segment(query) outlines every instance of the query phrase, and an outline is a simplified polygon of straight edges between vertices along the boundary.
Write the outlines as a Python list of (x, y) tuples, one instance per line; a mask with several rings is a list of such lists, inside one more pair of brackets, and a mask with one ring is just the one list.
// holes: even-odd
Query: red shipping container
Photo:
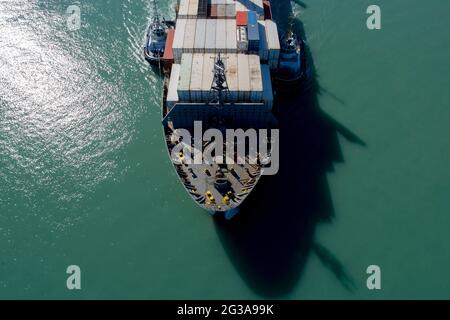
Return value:
[(173, 44), (175, 32), (175, 29), (169, 29), (167, 35), (166, 43), (165, 48), (163, 59), (165, 61), (171, 62), (174, 59), (173, 54)]
[(247, 11), (237, 11), (236, 14), (236, 22), (237, 26), (247, 26), (248, 16)]

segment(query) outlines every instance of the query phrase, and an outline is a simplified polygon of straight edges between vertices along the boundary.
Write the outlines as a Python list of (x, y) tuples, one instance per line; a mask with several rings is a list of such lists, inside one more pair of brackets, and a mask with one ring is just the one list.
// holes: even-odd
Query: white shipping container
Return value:
[(203, 53), (205, 49), (206, 29), (206, 19), (198, 19), (197, 22), (196, 28), (196, 32), (194, 46), (194, 52), (197, 53)]
[(173, 44), (173, 51), (175, 63), (180, 63), (182, 52), (183, 50), (184, 38), (186, 27), (187, 20), (185, 19), (178, 19), (176, 23), (176, 27), (175, 32)]
[(271, 20), (267, 20), (265, 21), (266, 29), (266, 34), (269, 50), (280, 50), (280, 44), (278, 32), (276, 24)]
[(269, 60), (269, 52), (268, 47), (266, 34), (265, 27), (265, 21), (258, 21), (259, 33), (260, 40), (259, 51), (260, 59), (265, 62)]
[(199, 0), (190, 0), (188, 14), (190, 18), (195, 18), (197, 16), (198, 12)]
[(249, 60), (250, 82), (250, 86), (251, 94), (250, 98), (252, 102), (258, 102), (262, 101), (263, 96), (263, 92), (261, 70), (260, 57), (257, 55), (249, 55)]
[(278, 63), (280, 51), (280, 44), (278, 32), (276, 24), (271, 20), (267, 20), (265, 21), (266, 25), (266, 33), (267, 41), (269, 52), (269, 64), (272, 69), (276, 68), (278, 67)]
[(242, 26), (238, 26), (236, 32), (237, 44), (237, 48), (239, 51), (240, 52), (247, 52), (248, 48), (248, 43), (246, 27)]
[(226, 22), (226, 52), (229, 53), (236, 53), (237, 49), (236, 28), (237, 30), (236, 23), (236, 19), (227, 19)]
[(217, 19), (216, 34), (216, 52), (225, 52), (226, 48), (226, 20), (224, 19)]
[(226, 5), (226, 17), (229, 18), (235, 18), (236, 16), (236, 5), (234, 2)]
[(206, 102), (209, 101), (210, 97), (210, 91), (213, 79), (213, 72), (215, 60), (216, 55), (212, 53), (208, 53), (204, 55), (203, 67), (202, 88), (202, 101)]
[(244, 54), (239, 54), (237, 55), (238, 61), (238, 84), (239, 88), (238, 99), (240, 102), (247, 101), (250, 99), (250, 92), (249, 63), (248, 55)]
[(183, 52), (192, 53), (193, 53), (195, 38), (196, 22), (198, 21), (195, 19), (188, 19), (186, 25), (186, 29), (184, 37)]
[(166, 102), (167, 100), (167, 106), (170, 110), (179, 100), (177, 91), (180, 73), (180, 68), (181, 68), (180, 64), (173, 64), (172, 67), (169, 84), (168, 89), (167, 97)]
[(226, 54), (224, 59), (226, 70), (226, 75), (227, 83), (229, 91), (229, 96), (227, 100), (231, 102), (237, 102), (238, 100), (238, 93), (239, 89), (238, 82), (238, 69), (237, 54)]
[(207, 19), (206, 26), (205, 50), (206, 53), (215, 53), (216, 43), (216, 38), (217, 20), (213, 19)]
[(190, 101), (190, 82), (191, 78), (192, 64), (193, 54), (189, 53), (183, 53), (182, 56), (181, 61), (180, 76), (178, 86), (178, 92), (179, 100), (183, 102)]
[(196, 102), (201, 102), (202, 98), (202, 88), (203, 68), (204, 54), (195, 54), (193, 55), (192, 66), (191, 76), (190, 89), (191, 101)]
[(273, 91), (272, 86), (270, 69), (268, 65), (266, 64), (262, 64), (261, 67), (262, 78), (263, 84), (263, 98), (265, 105), (269, 111), (272, 110), (273, 106), (273, 99), (274, 101), (273, 95)]
[(182, 18), (186, 18), (187, 14), (188, 16), (190, 0), (180, 0), (180, 2), (178, 12), (178, 19)]
[(226, 5), (224, 4), (218, 4), (217, 7), (217, 17), (220, 18), (225, 18), (226, 16)]

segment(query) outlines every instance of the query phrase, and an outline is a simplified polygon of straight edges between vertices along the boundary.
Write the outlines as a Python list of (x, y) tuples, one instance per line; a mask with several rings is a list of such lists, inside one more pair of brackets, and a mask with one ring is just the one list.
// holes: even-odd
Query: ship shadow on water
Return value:
[[(240, 213), (231, 221), (215, 220), (215, 224), (218, 235), (231, 261), (247, 285), (257, 294), (266, 298), (275, 298), (288, 295), (297, 284), (304, 270), (307, 260), (311, 254), (315, 254), (324, 266), (335, 275), (344, 288), (352, 292), (356, 287), (353, 280), (341, 262), (326, 248), (315, 241), (315, 232), (318, 225), (324, 223), (332, 223), (335, 214), (330, 190), (326, 175), (334, 170), (334, 165), (344, 161), (338, 138), (338, 134), (350, 142), (365, 146), (364, 142), (355, 134), (321, 110), (318, 99), (319, 94), (330, 94), (319, 87), (311, 55), (308, 53), (309, 75), (307, 87), (303, 92), (297, 92), (280, 95), (278, 103), (280, 110), (278, 117), (280, 130), (280, 169), (277, 175), (263, 177), (252, 193), (242, 205)], [(274, 9), (274, 17), (287, 17), (291, 11), (290, 2), (281, 0)], [(294, 28), (296, 33), (305, 39), (303, 24), (296, 18)]]

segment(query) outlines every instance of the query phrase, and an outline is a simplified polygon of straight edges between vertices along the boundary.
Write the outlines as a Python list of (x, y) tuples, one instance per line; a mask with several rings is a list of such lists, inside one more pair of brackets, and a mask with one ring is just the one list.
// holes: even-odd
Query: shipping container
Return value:
[(224, 19), (217, 19), (216, 34), (216, 53), (221, 52), (225, 53), (226, 47), (226, 20)]
[(248, 15), (247, 11), (237, 11), (236, 14), (236, 22), (237, 26), (247, 26), (248, 21), (247, 19), (247, 15)]
[(236, 27), (236, 20), (234, 19), (227, 19), (226, 22), (226, 52), (229, 53), (236, 53), (237, 51)]
[(182, 53), (183, 49), (184, 38), (187, 20), (185, 19), (178, 19), (176, 23), (176, 27), (175, 32), (173, 44), (173, 51), (175, 63), (180, 63)]
[(217, 16), (220, 20), (220, 18), (225, 18), (226, 16), (226, 5), (224, 4), (218, 4), (217, 7)]
[(239, 26), (241, 27), (237, 27), (236, 33), (237, 43), (237, 49), (239, 52), (246, 53), (248, 50), (248, 43), (247, 32), (247, 28), (243, 26)]
[(261, 70), (263, 86), (263, 98), (265, 105), (269, 111), (272, 110), (273, 106), (273, 93), (271, 77), (270, 68), (267, 64), (262, 64), (261, 66)]
[(202, 101), (206, 102), (210, 100), (210, 92), (213, 79), (213, 74), (215, 59), (216, 55), (212, 53), (206, 53), (204, 56), (203, 67), (202, 88)]
[(183, 52), (189, 53), (193, 53), (195, 38), (195, 33), (197, 21), (196, 19), (187, 19), (185, 35), (184, 34)]
[(201, 102), (202, 98), (202, 88), (203, 68), (204, 54), (199, 53), (201, 54), (195, 54), (193, 55), (192, 66), (190, 86), (190, 89), (191, 101), (196, 102)]
[(179, 81), (178, 86), (178, 92), (179, 100), (183, 102), (190, 101), (190, 85), (192, 66), (193, 54), (189, 53), (183, 53), (181, 59), (181, 64)]
[(206, 29), (206, 19), (198, 19), (197, 21), (195, 38), (194, 47), (194, 53), (204, 53), (205, 49)]
[(166, 99), (169, 110), (179, 101), (177, 89), (178, 87), (179, 78), (180, 74), (180, 68), (181, 68), (180, 64), (173, 64), (172, 67), (169, 84), (168, 88), (167, 99)]
[(236, 16), (236, 7), (235, 3), (231, 3), (226, 5), (226, 17), (229, 18), (235, 18)]
[(259, 49), (259, 53), (261, 61), (266, 62), (268, 61), (269, 57), (269, 53), (267, 41), (265, 26), (265, 21), (258, 21), (259, 33), (260, 40)]
[(205, 52), (208, 53), (215, 53), (216, 41), (216, 36), (217, 22), (218, 20), (207, 19), (206, 22), (206, 29), (205, 48)]
[(178, 10), (178, 19), (186, 19), (189, 11), (190, 0), (180, 0), (180, 2)]
[(173, 43), (174, 39), (175, 31), (174, 29), (169, 29), (167, 33), (167, 35), (164, 53), (163, 60), (166, 62), (173, 62), (174, 57), (173, 54)]
[(278, 63), (280, 51), (280, 44), (278, 32), (276, 24), (271, 20), (267, 20), (265, 21), (266, 27), (266, 34), (269, 52), (269, 64), (272, 69), (276, 68), (278, 67)]
[(258, 52), (259, 48), (259, 40), (260, 42), (259, 31), (258, 22), (256, 14), (254, 11), (249, 11), (248, 14), (247, 33), (249, 45), (248, 43), (248, 50), (253, 53)]
[(189, 18), (197, 18), (198, 12), (199, 0), (190, 0), (188, 12)]
[(250, 100), (253, 102), (258, 102), (262, 101), (263, 95), (262, 91), (263, 91), (262, 83), (261, 68), (260, 57), (257, 55), (249, 55), (249, 56), (250, 86), (251, 93)]
[(218, 10), (217, 6), (219, 5), (215, 4), (211, 4), (209, 7), (209, 15), (212, 19), (216, 19), (218, 15)]
[(240, 102), (249, 101), (250, 97), (250, 83), (249, 72), (250, 74), (249, 66), (249, 62), (248, 55), (244, 54), (239, 54), (237, 55), (238, 63), (238, 87), (239, 85), (238, 99)]

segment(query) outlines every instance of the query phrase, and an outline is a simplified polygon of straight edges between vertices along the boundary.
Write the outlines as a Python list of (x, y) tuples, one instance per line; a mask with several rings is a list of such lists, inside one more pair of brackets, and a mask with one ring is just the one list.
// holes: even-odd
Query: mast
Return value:
[(156, 0), (153, 0), (153, 19), (154, 23), (158, 23), (160, 22), (159, 15), (158, 11), (157, 4)]
[(225, 72), (225, 66), (220, 53), (219, 53), (216, 61), (215, 62), (213, 71), (214, 75), (211, 87), (210, 94), (212, 98), (210, 102), (218, 102), (221, 107), (223, 104), (223, 92), (228, 91), (228, 87)]

